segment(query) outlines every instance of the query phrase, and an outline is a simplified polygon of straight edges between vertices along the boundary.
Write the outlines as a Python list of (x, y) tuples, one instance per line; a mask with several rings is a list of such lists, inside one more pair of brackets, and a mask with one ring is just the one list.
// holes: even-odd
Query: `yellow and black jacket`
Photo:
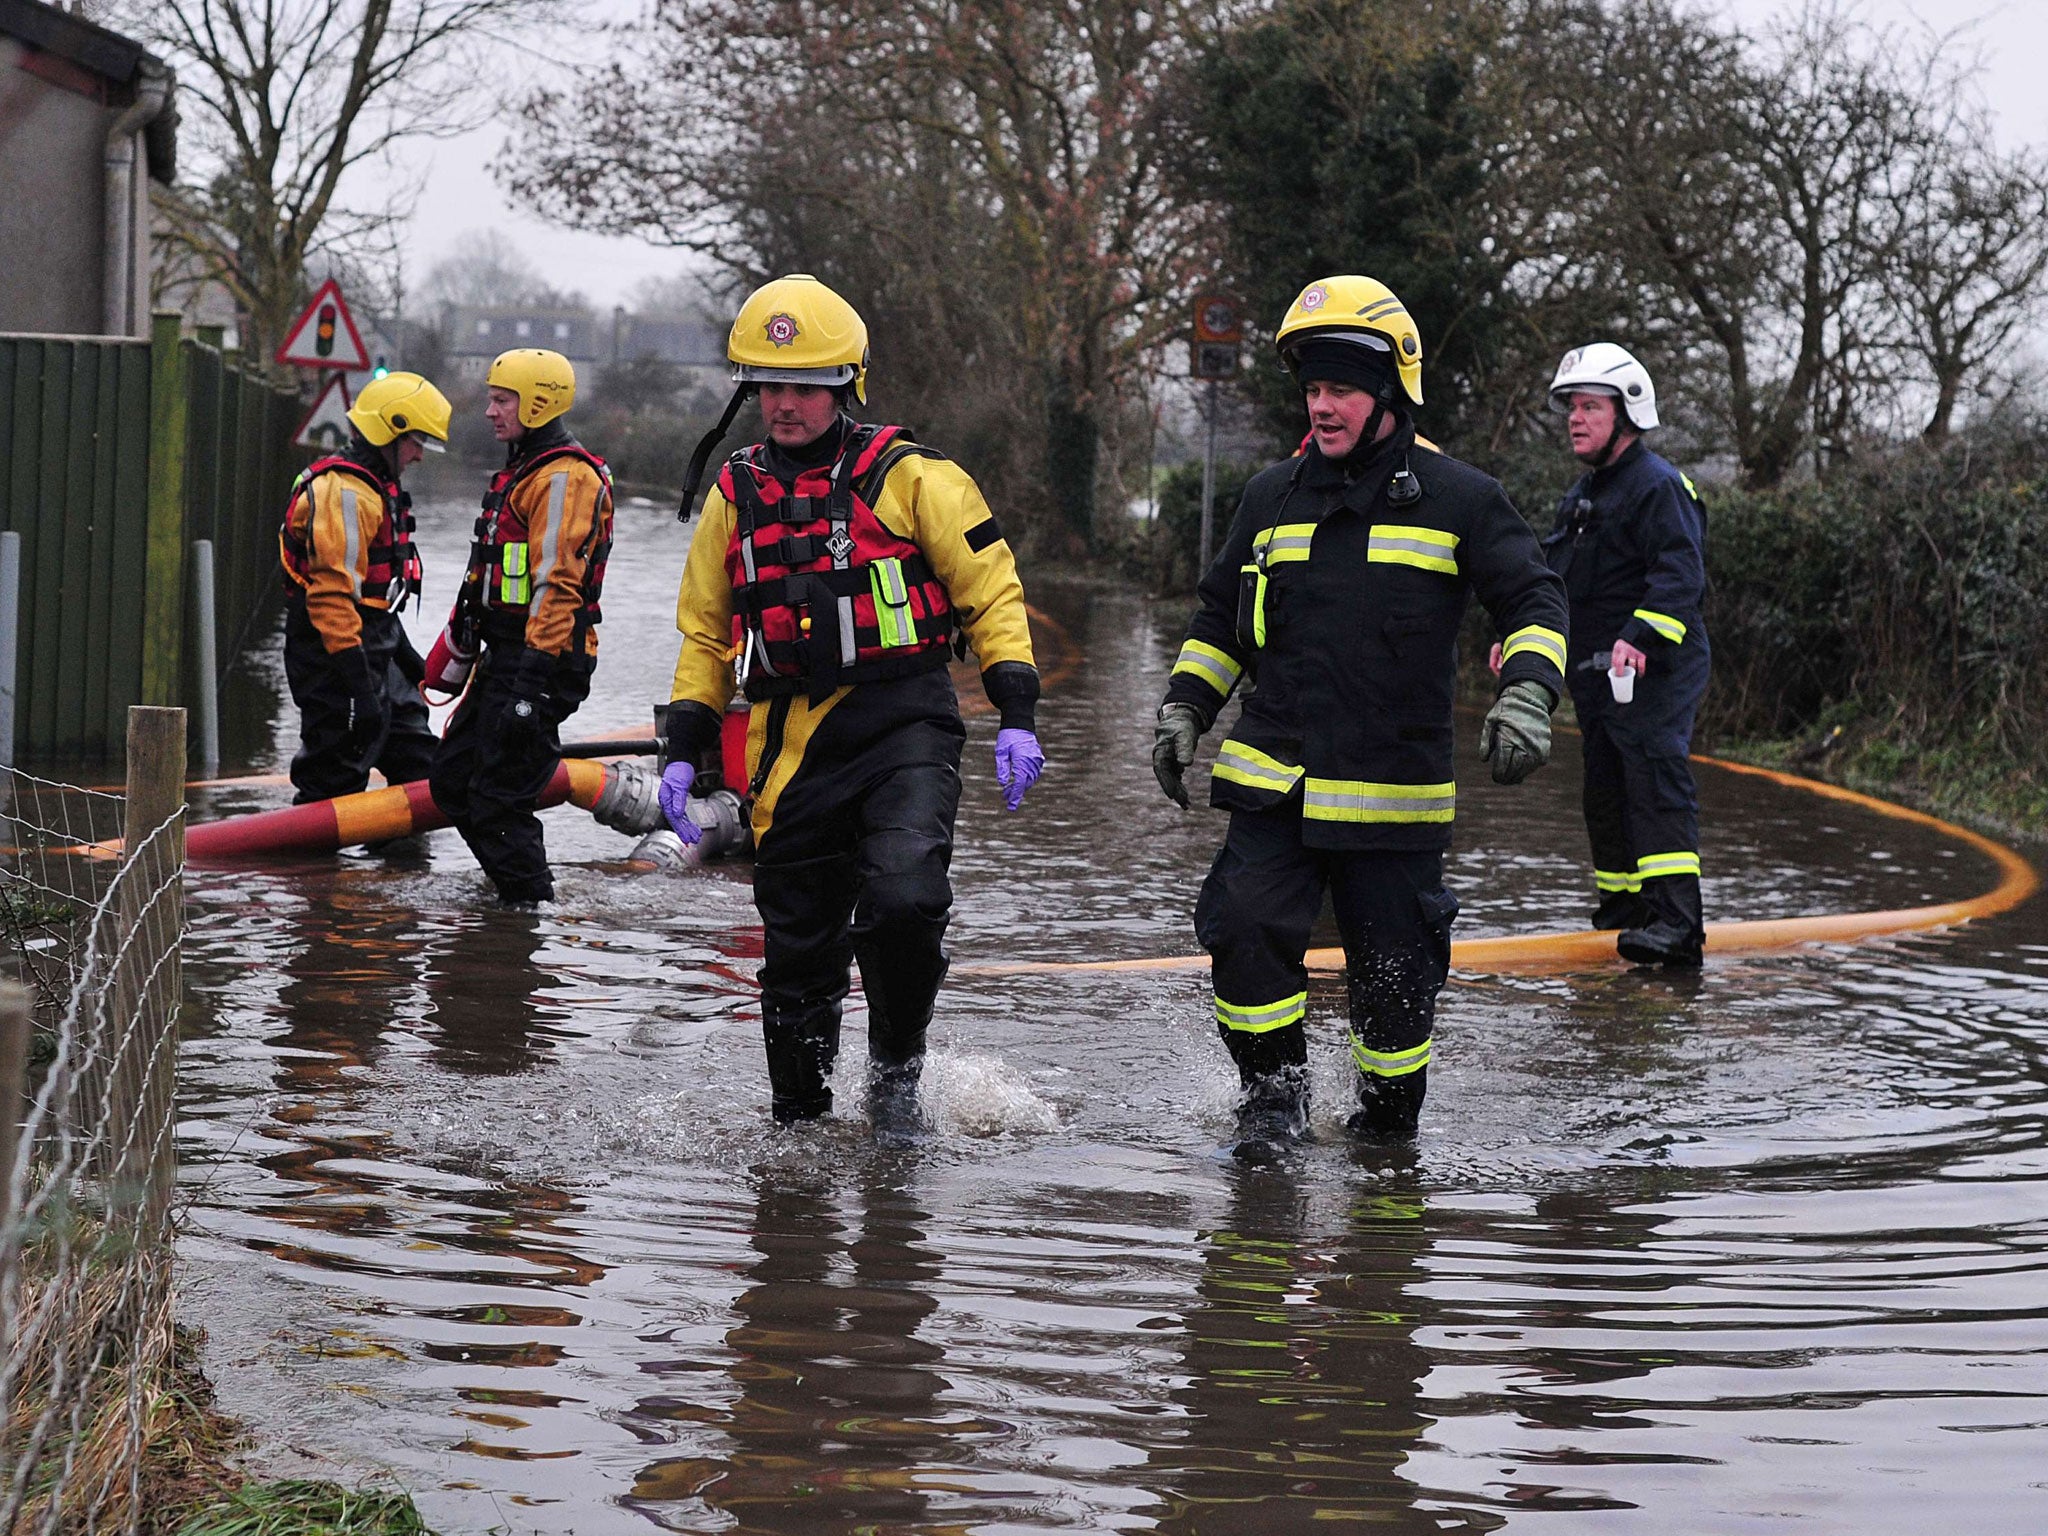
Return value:
[(613, 494), (608, 469), (557, 421), (525, 435), (507, 466), (493, 478), (477, 523), (465, 585), (464, 603), (480, 618), (483, 638), (495, 646), (523, 647), (558, 658), (571, 654), (595, 658), (600, 592), (613, 532)]
[(1170, 679), (1166, 701), (1193, 704), (1210, 724), (1243, 677), (1256, 683), (1211, 775), (1211, 803), (1234, 811), (1298, 807), (1306, 846), (1336, 849), (1428, 850), (1448, 846), (1455, 805), (1452, 716), (1458, 631), (1470, 594), (1484, 603), (1506, 641), (1500, 686), (1530, 678), (1562, 697), (1568, 608), (1562, 582), (1545, 565), (1533, 533), (1492, 478), (1417, 442), (1406, 423), (1373, 452), (1336, 465), (1315, 449), (1265, 469), (1247, 485), (1224, 547), (1199, 587), (1200, 601)]
[[(978, 659), (985, 689), (1007, 725), (1030, 728), (1039, 689), (1022, 589), (1013, 555), (976, 484), (958, 465), (897, 433), (861, 491), (861, 502), (887, 536), (914, 548), (930, 578), (942, 587), (953, 626)], [(750, 714), (748, 761), (756, 838), (765, 837), (781, 807), (794, 816), (806, 797), (787, 793), (793, 780), (824, 775), (921, 724), (946, 723), (958, 735), (957, 703), (948, 673), (919, 667), (898, 678), (841, 684), (824, 693), (805, 686), (757, 698)], [(736, 690), (735, 662), (746, 634), (733, 573), (739, 560), (740, 520), (732, 501), (716, 487), (708, 492), (682, 578), (676, 622), (683, 639), (674, 679), (668, 729), (671, 757), (695, 758), (716, 738), (720, 715)], [(858, 453), (874, 436), (844, 417), (813, 451), (796, 460), (765, 444), (745, 450), (729, 464), (776, 478), (784, 495), (813, 476), (835, 472), (842, 454)], [(837, 625), (830, 594), (817, 603), (813, 634)]]
[(279, 536), (280, 560), (286, 580), (305, 599), (307, 614), (330, 656), (363, 644), (363, 610), (399, 612), (420, 587), (420, 561), (414, 544), (410, 497), (388, 475), (377, 450), (359, 442), (347, 452), (314, 461), (295, 481)]

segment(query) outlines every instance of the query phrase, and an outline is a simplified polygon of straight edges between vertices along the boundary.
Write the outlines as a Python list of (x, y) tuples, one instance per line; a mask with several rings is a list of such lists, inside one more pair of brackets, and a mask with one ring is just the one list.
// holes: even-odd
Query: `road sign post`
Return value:
[(1190, 375), (1206, 382), (1206, 431), (1198, 560), (1199, 574), (1207, 573), (1214, 547), (1214, 491), (1219, 381), (1234, 377), (1239, 366), (1242, 320), (1236, 300), (1212, 294), (1198, 297), (1195, 303)]

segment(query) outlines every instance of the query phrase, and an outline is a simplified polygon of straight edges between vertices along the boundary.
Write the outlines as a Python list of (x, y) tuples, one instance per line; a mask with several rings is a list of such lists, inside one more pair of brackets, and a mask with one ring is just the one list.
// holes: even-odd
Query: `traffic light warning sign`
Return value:
[(359, 372), (370, 368), (370, 358), (335, 279), (325, 281), (287, 334), (275, 357), (280, 364), (338, 371)]

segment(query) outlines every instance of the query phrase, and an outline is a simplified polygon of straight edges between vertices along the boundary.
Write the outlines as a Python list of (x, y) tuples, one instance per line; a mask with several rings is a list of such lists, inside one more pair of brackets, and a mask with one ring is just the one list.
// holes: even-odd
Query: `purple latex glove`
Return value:
[(995, 760), (998, 783), (1003, 787), (1006, 809), (1013, 812), (1019, 809), (1026, 793), (1039, 779), (1045, 764), (1044, 754), (1034, 733), (1025, 729), (1006, 728), (998, 731), (995, 747)]
[(701, 830), (689, 817), (687, 807), (689, 793), (695, 779), (695, 769), (690, 763), (672, 763), (664, 770), (658, 792), (659, 808), (682, 843), (693, 846), (700, 841)]

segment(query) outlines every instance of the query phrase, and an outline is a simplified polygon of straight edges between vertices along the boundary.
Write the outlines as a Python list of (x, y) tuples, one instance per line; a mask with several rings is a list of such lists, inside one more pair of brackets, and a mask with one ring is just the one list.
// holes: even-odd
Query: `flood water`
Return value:
[[(1041, 709), (1050, 769), (1020, 815), (1003, 815), (989, 765), (994, 719), (971, 718), (951, 949), (927, 1080), (941, 1134), (919, 1152), (875, 1151), (858, 1110), (863, 1011), (852, 1001), (838, 1120), (804, 1133), (771, 1130), (751, 978), (760, 952), (744, 864), (673, 876), (626, 870), (627, 840), (568, 807), (546, 815), (562, 899), (540, 915), (500, 912), (452, 831), (420, 854), (192, 872), (183, 1076), (182, 1320), (206, 1328), (205, 1366), (273, 1468), (403, 1484), (441, 1532), (1308, 1532), (1328, 1521), (1390, 1532), (2028, 1532), (2048, 1529), (2048, 935), (2040, 904), (1951, 935), (1710, 965), (1703, 976), (1456, 977), (1442, 999), (1425, 1132), (1412, 1152), (1347, 1147), (1339, 987), (1316, 985), (1317, 1140), (1286, 1168), (1245, 1172), (1222, 1159), (1234, 1088), (1209, 1012), (1205, 971), (990, 976), (977, 964), (1189, 954), (1191, 904), (1224, 818), (1167, 804), (1149, 775), (1149, 726), (1185, 612), (1123, 591), (1040, 582), (1031, 593), (1081, 659)], [(1916, 905), (1989, 887), (1989, 863), (1923, 829), (1703, 770), (1710, 918)], [(1464, 905), (1459, 935), (1583, 926), (1588, 889), (1573, 740), (1556, 763), (1519, 791), (1495, 790), (1467, 759), (1451, 882)], [(661, 507), (621, 509), (595, 693), (569, 735), (642, 729), (674, 663), (673, 590), (688, 536)], [(471, 514), (453, 499), (423, 509), (432, 611), (446, 612)], [(267, 659), (237, 685), (260, 718), (235, 767), (281, 768), (294, 723), (265, 716)], [(195, 816), (282, 803), (285, 788), (202, 791)]]

